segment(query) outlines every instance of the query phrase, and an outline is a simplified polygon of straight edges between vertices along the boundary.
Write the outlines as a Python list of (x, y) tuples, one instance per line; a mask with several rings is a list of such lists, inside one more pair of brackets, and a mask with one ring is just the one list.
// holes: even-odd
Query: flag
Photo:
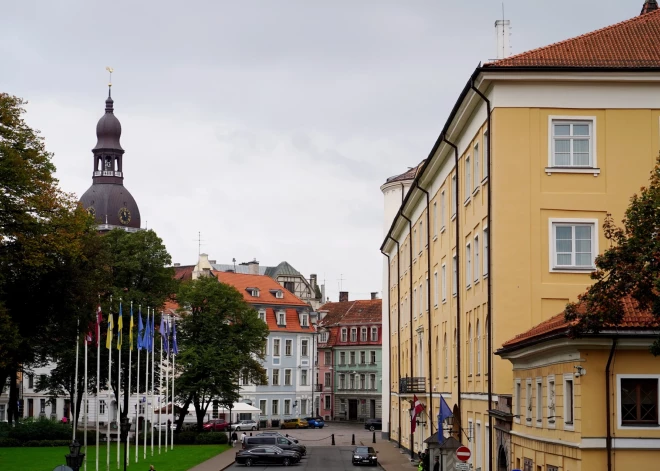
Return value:
[(414, 433), (416, 429), (416, 418), (424, 409), (424, 405), (420, 402), (416, 396), (415, 394), (413, 398), (414, 402), (414, 412), (412, 417), (411, 428), (411, 433)]
[(130, 316), (129, 327), (129, 341), (130, 345), (129, 346), (130, 350), (133, 350), (133, 332), (134, 326), (133, 307), (131, 302)]
[(440, 396), (441, 401), (440, 404), (440, 408), (438, 418), (438, 442), (443, 444), (444, 440), (442, 430), (443, 432), (443, 423), (448, 417), (453, 416), (451, 409), (445, 400), (444, 397)]
[(148, 351), (151, 351), (151, 344), (152, 346), (151, 337), (151, 324), (150, 320), (149, 311), (148, 311), (146, 320), (146, 324), (144, 333), (143, 344), (144, 349)]
[(144, 343), (143, 339), (144, 335), (144, 326), (142, 321), (141, 312), (141, 306), (139, 307), (138, 316), (138, 327), (137, 346), (138, 350), (142, 350), (144, 347)]
[(121, 350), (123, 338), (123, 332), (122, 334), (123, 326), (123, 317), (122, 304), (120, 301), (119, 309), (117, 325), (117, 333), (118, 337), (117, 344), (117, 350)]
[(90, 322), (89, 326), (89, 330), (87, 334), (85, 339), (87, 343), (91, 343), (94, 338), (96, 338), (96, 342), (97, 346), (99, 345), (98, 332), (100, 332), (100, 327), (102, 323), (102, 316), (101, 307), (99, 304), (97, 311), (96, 322)]
[(174, 355), (178, 354), (178, 350), (177, 339), (175, 321), (174, 316), (172, 319), (172, 346), (171, 350)]
[(168, 341), (169, 334), (167, 326), (167, 322), (165, 320), (165, 316), (161, 314), (161, 320), (159, 332), (160, 332), (163, 342), (163, 349), (165, 353), (169, 352), (169, 339)]
[(111, 349), (113, 332), (114, 325), (112, 312), (111, 311), (108, 317), (107, 332), (106, 343), (106, 347), (109, 351)]

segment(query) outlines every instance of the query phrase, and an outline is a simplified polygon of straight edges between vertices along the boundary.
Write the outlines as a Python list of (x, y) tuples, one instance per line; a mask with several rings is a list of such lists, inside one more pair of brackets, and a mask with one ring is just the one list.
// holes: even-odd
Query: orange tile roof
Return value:
[[(265, 305), (287, 305), (292, 306), (309, 307), (306, 303), (286, 289), (275, 280), (265, 275), (258, 275), (242, 274), (229, 272), (211, 271), (220, 281), (234, 287), (243, 294), (245, 300), (250, 304)], [(247, 288), (257, 288), (259, 291), (259, 297), (253, 297), (247, 290)], [(281, 290), (284, 297), (278, 298), (271, 291)]]
[[(529, 343), (530, 341), (537, 340), (554, 335), (568, 335), (569, 328), (577, 323), (577, 321), (566, 321), (564, 312), (562, 312), (505, 342), (502, 347), (507, 349)], [(607, 326), (611, 328), (615, 328), (619, 331), (633, 329), (654, 329), (658, 327), (658, 323), (653, 316), (651, 312), (640, 309), (636, 301), (629, 296), (622, 301), (624, 311), (622, 320), (620, 324), (616, 326)], [(579, 309), (583, 314), (586, 308), (582, 304)]]
[(335, 324), (349, 324), (382, 323), (382, 299), (375, 299), (373, 300), (359, 300), (343, 302), (329, 302), (320, 307), (317, 311), (327, 311), (327, 315), (319, 322), (319, 326), (329, 326)]
[(194, 265), (190, 265), (188, 266), (180, 266), (174, 267), (175, 275), (174, 273), (174, 278), (178, 280), (192, 280), (192, 273), (194, 269)]
[(297, 310), (295, 309), (285, 309), (286, 326), (281, 326), (277, 324), (276, 313), (274, 308), (266, 308), (266, 322), (270, 331), (293, 332), (306, 332), (310, 333), (314, 331), (313, 326), (305, 327), (301, 326)]
[(573, 38), (492, 62), (484, 64), (484, 68), (515, 67), (565, 67), (588, 68), (632, 68), (637, 69), (660, 68), (660, 10), (655, 10), (616, 24)]

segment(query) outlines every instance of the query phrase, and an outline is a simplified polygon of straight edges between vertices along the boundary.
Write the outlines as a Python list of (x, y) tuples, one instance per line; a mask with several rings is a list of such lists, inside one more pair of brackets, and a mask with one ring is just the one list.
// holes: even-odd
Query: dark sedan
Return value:
[(241, 450), (236, 453), (236, 462), (249, 467), (255, 464), (264, 464), (268, 465), (275, 464), (280, 464), (284, 466), (289, 466), (299, 462), (301, 458), (300, 454), (296, 452), (282, 450), (281, 448), (270, 446), (264, 446), (262, 447), (257, 447), (247, 450)]
[(378, 430), (382, 430), (382, 419), (380, 418), (377, 418), (373, 419), (368, 419), (365, 423), (364, 428), (371, 431)]
[(360, 465), (365, 464), (373, 466), (377, 466), (377, 453), (373, 447), (356, 447), (353, 452), (352, 463), (354, 465)]

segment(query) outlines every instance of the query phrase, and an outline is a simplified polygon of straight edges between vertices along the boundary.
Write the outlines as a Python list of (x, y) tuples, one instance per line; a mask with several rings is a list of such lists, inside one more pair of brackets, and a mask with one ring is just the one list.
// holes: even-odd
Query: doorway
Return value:
[(375, 399), (371, 399), (370, 402), (370, 413), (369, 418), (373, 419), (376, 418), (376, 401)]
[(349, 415), (348, 419), (351, 420), (357, 420), (358, 403), (358, 399), (349, 399)]

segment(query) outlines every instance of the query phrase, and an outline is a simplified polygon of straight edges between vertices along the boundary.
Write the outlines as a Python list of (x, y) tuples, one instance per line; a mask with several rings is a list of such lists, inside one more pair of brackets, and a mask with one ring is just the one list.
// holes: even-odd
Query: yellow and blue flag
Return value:
[(118, 337), (117, 344), (117, 349), (121, 351), (123, 339), (123, 317), (122, 304), (120, 301), (119, 309), (117, 325), (117, 333)]
[(133, 310), (133, 306), (131, 302), (130, 318), (129, 327), (129, 341), (130, 345), (129, 346), (130, 350), (133, 350), (133, 335), (134, 323)]
[(106, 343), (106, 347), (109, 351), (111, 349), (112, 345), (113, 330), (114, 326), (113, 315), (111, 311), (110, 312), (108, 317), (107, 332)]

